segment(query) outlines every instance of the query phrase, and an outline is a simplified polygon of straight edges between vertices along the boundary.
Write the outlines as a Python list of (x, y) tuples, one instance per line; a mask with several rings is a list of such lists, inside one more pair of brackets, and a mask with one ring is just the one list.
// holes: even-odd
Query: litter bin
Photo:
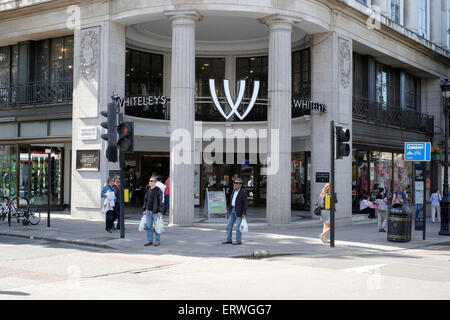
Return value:
[(409, 242), (411, 239), (412, 222), (411, 213), (408, 207), (397, 204), (393, 207), (391, 209), (388, 216), (388, 225), (387, 240), (393, 242)]

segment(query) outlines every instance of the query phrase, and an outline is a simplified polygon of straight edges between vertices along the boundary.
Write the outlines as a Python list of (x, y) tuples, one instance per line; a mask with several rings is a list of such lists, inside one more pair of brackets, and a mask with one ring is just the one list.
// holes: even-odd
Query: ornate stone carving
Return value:
[(81, 77), (85, 79), (92, 79), (96, 78), (99, 62), (99, 33), (91, 29), (82, 31), (80, 48), (80, 67)]
[(339, 65), (340, 83), (344, 88), (348, 88), (350, 84), (352, 72), (352, 55), (349, 42), (345, 40), (339, 39)]

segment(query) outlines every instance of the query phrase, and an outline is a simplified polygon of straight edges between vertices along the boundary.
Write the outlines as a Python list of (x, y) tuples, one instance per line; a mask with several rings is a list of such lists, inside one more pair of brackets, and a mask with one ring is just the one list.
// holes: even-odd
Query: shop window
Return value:
[(310, 177), (309, 175), (311, 163), (310, 162), (310, 152), (300, 152), (298, 153), (293, 153), (291, 159), (291, 205), (293, 209), (300, 210), (309, 210), (310, 206)]
[(163, 89), (163, 55), (138, 51), (137, 50), (127, 49), (126, 52), (126, 96), (142, 96), (151, 95), (158, 96), (162, 95)]
[[(29, 195), (31, 203), (35, 205), (47, 205), (49, 193), (48, 176), (49, 169), (48, 162), (48, 154), (45, 153), (45, 147), (31, 147), (30, 156), (27, 160), (30, 166), (30, 183), (29, 181), (30, 191)], [(64, 149), (60, 148), (57, 150), (53, 149), (51, 156), (51, 167), (50, 171), (52, 184), (50, 202), (53, 205), (62, 205), (63, 201), (62, 179), (63, 171), (63, 159)], [(24, 158), (25, 157), (29, 154), (23, 153)], [(24, 194), (28, 192), (22, 191)]]
[(0, 145), (0, 197), (7, 198), (11, 198), (16, 196), (17, 166), (18, 158), (17, 151), (17, 147), (9, 145)]
[(384, 152), (370, 152), (369, 174), (370, 184), (370, 192), (378, 192), (379, 188), (383, 188), (387, 197), (392, 195), (392, 160), (392, 153)]
[(412, 162), (406, 161), (404, 159), (404, 153), (394, 154), (394, 170), (393, 179), (394, 191), (401, 190), (405, 190), (411, 200), (412, 198), (412, 175), (413, 169)]

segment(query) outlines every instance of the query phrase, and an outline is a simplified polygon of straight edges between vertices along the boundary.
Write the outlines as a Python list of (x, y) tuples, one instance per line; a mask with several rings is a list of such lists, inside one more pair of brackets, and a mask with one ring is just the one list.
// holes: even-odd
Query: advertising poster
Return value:
[(198, 164), (194, 165), (194, 205), (200, 205), (200, 166), (201, 165)]
[(221, 191), (211, 191), (207, 189), (206, 190), (207, 196), (208, 212), (208, 216), (210, 216), (210, 214), (225, 214), (226, 212), (226, 201), (225, 188)]

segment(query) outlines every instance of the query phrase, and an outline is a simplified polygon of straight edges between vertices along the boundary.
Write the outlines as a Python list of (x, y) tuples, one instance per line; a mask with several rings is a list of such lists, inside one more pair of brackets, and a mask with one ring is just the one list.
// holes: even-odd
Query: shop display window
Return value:
[(378, 192), (379, 188), (383, 188), (386, 194), (386, 195), (390, 196), (392, 193), (392, 182), (391, 184), (392, 176), (392, 153), (382, 152), (371, 152), (371, 160), (369, 166), (369, 172), (371, 185), (370, 192), (374, 193)]
[(16, 192), (17, 166), (17, 146), (11, 145), (1, 145), (0, 148), (0, 197), (4, 197), (11, 198), (16, 196)]
[(412, 162), (406, 161), (404, 159), (404, 154), (394, 154), (394, 173), (393, 177), (394, 181), (394, 191), (399, 190), (405, 190), (409, 198), (412, 198), (412, 177), (413, 169)]
[(310, 169), (310, 152), (301, 152), (299, 153), (293, 153), (291, 159), (291, 205), (293, 209), (302, 210), (309, 210), (310, 206), (310, 179), (309, 175)]

